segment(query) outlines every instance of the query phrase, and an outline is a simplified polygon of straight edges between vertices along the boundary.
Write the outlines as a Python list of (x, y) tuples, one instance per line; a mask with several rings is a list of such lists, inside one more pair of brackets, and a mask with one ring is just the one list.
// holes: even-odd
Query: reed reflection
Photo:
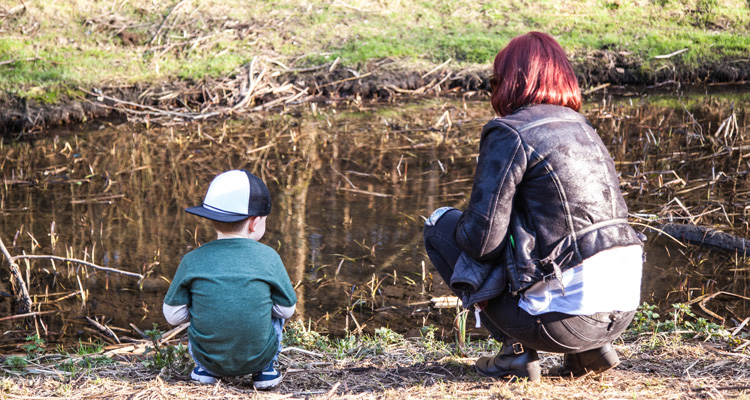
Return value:
[[(211, 226), (182, 212), (204, 195), (205, 183), (222, 170), (245, 168), (268, 182), (274, 202), (264, 243), (278, 249), (298, 292), (298, 317), (319, 331), (339, 334), (359, 329), (369, 332), (382, 325), (415, 336), (423, 325), (451, 326), (455, 313), (431, 309), (430, 298), (449, 293), (446, 287), (432, 280), (421, 243), (422, 216), (442, 204), (461, 208), (470, 193), (481, 127), (490, 116), (483, 103), (440, 100), (371, 109), (317, 108), (312, 112), (294, 110), (249, 121), (153, 128), (132, 124), (103, 124), (69, 128), (32, 142), (1, 142), (0, 235), (13, 254), (48, 254), (87, 260), (103, 266), (144, 274), (143, 281), (74, 264), (39, 259), (21, 264), (37, 311), (55, 311), (25, 325), (22, 320), (0, 321), (2, 328), (16, 338), (38, 328), (53, 341), (109, 340), (87, 322), (86, 316), (118, 329), (118, 336), (138, 335), (130, 326), (167, 329), (160, 310), (162, 299), (182, 255), (213, 238)], [(671, 221), (714, 226), (738, 236), (750, 236), (747, 216), (750, 203), (748, 144), (748, 99), (714, 96), (685, 98), (682, 104), (660, 99), (620, 98), (604, 96), (591, 100), (585, 111), (615, 157), (634, 224), (651, 225)], [(665, 306), (719, 290), (748, 296), (749, 265), (746, 257), (679, 245), (651, 237), (642, 300)], [(707, 306), (727, 318), (747, 318), (750, 304), (716, 299)], [(7, 267), (1, 269), (0, 291), (9, 292)], [(437, 124), (447, 111), (453, 126)], [(9, 300), (1, 299), (0, 310), (10, 310)]]

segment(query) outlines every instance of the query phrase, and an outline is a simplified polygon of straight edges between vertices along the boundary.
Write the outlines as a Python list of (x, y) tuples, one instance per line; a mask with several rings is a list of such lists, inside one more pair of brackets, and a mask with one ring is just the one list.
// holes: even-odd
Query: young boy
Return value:
[(176, 325), (190, 321), (188, 330), (189, 350), (197, 366), (190, 375), (192, 379), (205, 384), (214, 384), (218, 378), (251, 374), (254, 386), (260, 389), (272, 388), (281, 381), (282, 375), (274, 367), (281, 344), (283, 323), (294, 313), (297, 299), (289, 278), (278, 254), (271, 248), (258, 242), (265, 233), (266, 216), (271, 212), (271, 198), (267, 187), (259, 178), (244, 170), (235, 170), (221, 173), (211, 182), (202, 205), (188, 208), (188, 212), (211, 220), (218, 236), (217, 240), (207, 243), (185, 255), (180, 264), (164, 300), (163, 312), (169, 324)]

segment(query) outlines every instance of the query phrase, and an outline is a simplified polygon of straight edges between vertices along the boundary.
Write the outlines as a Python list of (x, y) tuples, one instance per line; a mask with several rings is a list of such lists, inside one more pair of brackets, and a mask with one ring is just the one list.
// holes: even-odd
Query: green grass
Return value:
[(83, 356), (95, 354), (98, 354), (102, 352), (105, 346), (103, 343), (83, 343), (79, 338), (79, 343), (78, 347), (74, 349), (75, 354), (79, 356)]
[[(515, 35), (533, 30), (547, 31), (557, 38), (573, 59), (584, 60), (592, 51), (605, 50), (628, 53), (639, 60), (644, 73), (674, 64), (689, 70), (704, 63), (745, 59), (750, 52), (750, 3), (734, 0), (508, 0), (449, 0), (415, 1), (392, 0), (306, 1), (287, 0), (271, 1), (216, 0), (103, 2), (91, 0), (56, 2), (28, 0), (26, 9), (19, 9), (17, 0), (0, 0), (1, 17), (0, 62), (9, 62), (0, 66), (0, 89), (48, 103), (56, 101), (66, 90), (79, 86), (98, 87), (180, 80), (192, 81), (229, 75), (257, 55), (297, 67), (317, 65), (340, 57), (344, 65), (357, 68), (372, 60), (388, 57), (396, 59), (400, 68), (426, 70), (451, 58), (453, 68), (489, 65), (498, 51)], [(685, 48), (690, 50), (664, 61), (653, 57)], [(126, 44), (119, 36), (122, 32), (133, 37), (136, 44)]]

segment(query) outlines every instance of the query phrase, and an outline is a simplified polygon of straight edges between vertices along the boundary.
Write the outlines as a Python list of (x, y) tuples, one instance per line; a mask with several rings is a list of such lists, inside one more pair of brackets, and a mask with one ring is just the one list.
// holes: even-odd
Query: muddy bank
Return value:
[[(199, 82), (185, 81), (98, 88), (74, 88), (71, 95), (62, 97), (54, 104), (47, 104), (5, 93), (0, 98), (0, 134), (7, 138), (32, 138), (52, 127), (111, 117), (125, 117), (156, 122), (202, 120), (213, 118), (238, 117), (258, 111), (313, 102), (368, 101), (387, 100), (402, 96), (442, 95), (447, 96), (486, 96), (489, 92), (490, 67), (457, 71), (444, 66), (428, 71), (406, 71), (394, 66), (396, 61), (387, 59), (369, 63), (358, 71), (334, 62), (310, 68), (290, 69), (263, 69), (254, 62), (244, 67), (234, 76), (221, 79), (208, 79)], [(750, 80), (750, 60), (729, 60), (725, 62), (706, 63), (695, 69), (688, 69), (678, 60), (652, 72), (644, 72), (641, 59), (627, 52), (597, 51), (578, 58), (573, 64), (583, 90), (604, 84), (656, 86), (728, 83), (742, 83)]]

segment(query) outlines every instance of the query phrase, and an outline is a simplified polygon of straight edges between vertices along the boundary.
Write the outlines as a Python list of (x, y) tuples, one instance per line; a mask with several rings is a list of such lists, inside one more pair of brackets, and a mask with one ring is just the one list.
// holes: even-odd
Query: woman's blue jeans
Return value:
[[(527, 348), (550, 352), (570, 354), (598, 348), (612, 342), (625, 330), (634, 317), (635, 311), (623, 312), (616, 311), (583, 316), (552, 312), (536, 315), (529, 314), (518, 305), (520, 297), (507, 293), (490, 300), (487, 305), (480, 313), (482, 323), (496, 340), (503, 341), (510, 339), (521, 343)], [(450, 282), (454, 267), (461, 253), (461, 249), (455, 240), (454, 233), (459, 219), (462, 213), (458, 210), (451, 210), (442, 215), (434, 225), (426, 224), (423, 232), (426, 252), (438, 273), (446, 283)], [(461, 297), (461, 293), (454, 291), (457, 296)]]

